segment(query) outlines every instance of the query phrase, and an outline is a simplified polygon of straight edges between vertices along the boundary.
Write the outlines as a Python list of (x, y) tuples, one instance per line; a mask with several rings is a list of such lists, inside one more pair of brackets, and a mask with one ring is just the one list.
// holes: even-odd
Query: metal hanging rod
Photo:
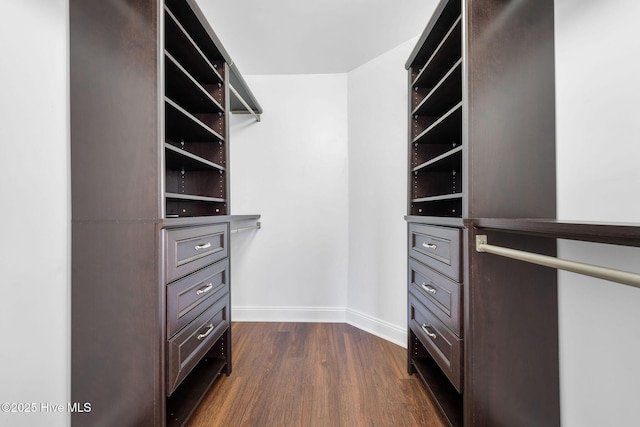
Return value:
[(259, 229), (261, 228), (261, 224), (258, 220), (255, 225), (243, 227), (233, 228), (231, 230), (232, 233), (249, 230), (254, 229)]
[(487, 235), (476, 235), (476, 252), (488, 253), (518, 260), (544, 266), (568, 271), (615, 282), (631, 286), (640, 288), (640, 274), (593, 265), (527, 252), (488, 244)]
[(259, 114), (254, 111), (253, 109), (236, 90), (233, 86), (233, 85), (229, 84), (229, 86), (230, 90), (233, 94), (245, 107), (250, 113), (251, 114), (255, 117), (256, 121), (260, 122), (261, 118)]

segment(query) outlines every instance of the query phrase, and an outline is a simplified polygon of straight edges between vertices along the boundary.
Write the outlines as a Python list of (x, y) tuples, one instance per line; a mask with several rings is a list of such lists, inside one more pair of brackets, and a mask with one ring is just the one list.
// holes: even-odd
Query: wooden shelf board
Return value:
[[(455, 73), (460, 72), (461, 74), (462, 64), (462, 59), (459, 59), (449, 70), (429, 93), (425, 97), (416, 108), (412, 111), (411, 115), (420, 115), (426, 108), (430, 103), (435, 102), (437, 105), (437, 97), (441, 96), (440, 91), (445, 88), (446, 88), (447, 84), (451, 84), (451, 80), (455, 74)], [(460, 82), (454, 82), (453, 86), (457, 87), (461, 87)]]
[(453, 115), (459, 112), (461, 113), (463, 103), (461, 101), (454, 106), (426, 129), (423, 131), (411, 141), (411, 144), (418, 143), (427, 135), (434, 132), (435, 129), (437, 129), (451, 118), (453, 117)]
[(222, 77), (211, 62), (207, 57), (202, 51), (198, 45), (189, 34), (187, 30), (183, 26), (167, 6), (165, 4), (165, 12), (171, 19), (186, 38), (190, 43), (190, 44), (196, 51), (200, 55), (202, 59), (210, 68), (213, 75), (216, 75), (220, 82), (224, 81)]
[(640, 223), (621, 223), (587, 222), (551, 219), (520, 218), (516, 219), (493, 218), (471, 219), (471, 225), (481, 229), (485, 229), (545, 237), (566, 239), (602, 243), (631, 246), (640, 246)]
[(462, 199), (463, 195), (462, 193), (452, 193), (454, 194), (441, 195), (415, 199), (412, 199), (411, 202), (414, 203), (429, 202), (434, 201), (449, 200), (458, 199)]
[[(183, 82), (181, 85), (184, 92), (190, 92), (198, 98), (198, 101), (205, 100), (204, 107), (208, 107), (209, 111), (214, 110), (217, 112), (224, 112), (224, 109), (217, 100), (213, 98), (209, 92), (188, 72), (186, 68), (181, 65), (179, 61), (172, 56), (169, 52), (165, 50), (165, 56), (168, 61), (165, 60), (165, 64), (166, 74), (169, 74), (170, 66), (174, 66), (178, 69), (177, 73), (181, 73), (180, 77)], [(167, 76), (167, 84), (169, 80)], [(179, 82), (173, 82), (179, 84)]]
[(173, 101), (167, 97), (165, 97), (165, 103), (168, 104), (180, 113), (187, 118), (195, 125), (209, 133), (212, 136), (220, 140), (220, 141), (224, 141), (224, 138), (218, 133), (212, 129), (200, 120), (194, 116), (186, 110)]
[(187, 194), (169, 193), (165, 193), (165, 197), (168, 199), (175, 199), (195, 201), (210, 202), (226, 202), (226, 200), (221, 198), (216, 198), (203, 196), (191, 195)]
[(417, 166), (412, 169), (412, 172), (416, 172), (427, 168), (430, 166), (436, 165), (444, 161), (455, 161), (451, 159), (455, 155), (462, 152), (463, 146), (459, 146), (447, 152)]
[[(434, 52), (416, 77), (411, 86), (419, 86), (425, 77), (433, 68), (438, 66), (438, 61), (441, 55), (445, 55), (448, 53), (447, 44), (455, 42), (461, 43), (461, 21), (462, 17), (458, 15), (458, 17)], [(459, 48), (461, 51), (461, 44)]]
[(165, 142), (164, 147), (168, 152), (165, 157), (165, 163), (167, 163), (166, 158), (169, 156), (175, 156), (175, 161), (179, 157), (187, 164), (191, 164), (190, 170), (197, 170), (214, 169), (224, 171), (225, 169), (224, 167), (193, 154)]

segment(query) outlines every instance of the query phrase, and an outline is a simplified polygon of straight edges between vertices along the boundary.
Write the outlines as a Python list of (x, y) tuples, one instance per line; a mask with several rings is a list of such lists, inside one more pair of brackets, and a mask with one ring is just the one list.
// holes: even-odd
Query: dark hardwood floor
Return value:
[(189, 427), (206, 426), (257, 426), (261, 427), (278, 426), (378, 426), (382, 427), (417, 426), (439, 427), (444, 425), (419, 378), (406, 373), (406, 349), (346, 324), (306, 323), (261, 323), (239, 322), (232, 325), (233, 349), (233, 372), (231, 376), (221, 376), (206, 396), (189, 423)]

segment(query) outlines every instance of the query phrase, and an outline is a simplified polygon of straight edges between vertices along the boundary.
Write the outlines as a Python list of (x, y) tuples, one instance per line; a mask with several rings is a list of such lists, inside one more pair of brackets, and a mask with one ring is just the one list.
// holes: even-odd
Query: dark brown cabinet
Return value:
[[(495, 261), (490, 270), (480, 270), (476, 264), (474, 218), (556, 218), (555, 166), (554, 1), (441, 0), (407, 62), (409, 84), (408, 225), (408, 370), (421, 376), (450, 425), (520, 425), (516, 420), (528, 420), (529, 425), (559, 425), (559, 398), (557, 352), (557, 306), (555, 275), (538, 267), (524, 267), (505, 260)], [(555, 255), (555, 246), (541, 242), (527, 242), (541, 253)], [(523, 242), (509, 242), (518, 247)], [(543, 282), (547, 288), (536, 289)]]
[(231, 222), (228, 165), (229, 142), (228, 115), (237, 108), (239, 94), (256, 113), (262, 111), (194, 0), (145, 0), (128, 3), (114, 0), (70, 0), (70, 44), (72, 233), (71, 400), (91, 403), (91, 412), (72, 414), (72, 425), (166, 426), (183, 424), (220, 373), (231, 374), (229, 235)]

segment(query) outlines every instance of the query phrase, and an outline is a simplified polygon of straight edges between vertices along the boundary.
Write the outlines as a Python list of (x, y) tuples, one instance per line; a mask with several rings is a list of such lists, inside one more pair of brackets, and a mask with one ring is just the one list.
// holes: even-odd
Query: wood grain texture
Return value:
[(233, 323), (234, 370), (232, 375), (218, 380), (203, 401), (188, 425), (192, 427), (207, 426), (417, 426), (439, 427), (444, 425), (419, 378), (406, 373), (406, 350), (398, 346), (346, 324), (288, 323), (243, 323)]
[[(557, 278), (556, 270), (498, 256), (476, 252), (474, 243), (477, 230), (469, 230), (470, 282), (475, 285), (466, 287), (467, 328), (466, 345), (469, 377), (466, 385), (469, 398), (465, 402), (468, 406), (468, 420), (473, 420), (473, 425), (488, 426), (560, 426), (560, 401), (558, 337)], [(493, 244), (552, 256), (556, 256), (556, 242), (552, 239), (482, 231)]]

